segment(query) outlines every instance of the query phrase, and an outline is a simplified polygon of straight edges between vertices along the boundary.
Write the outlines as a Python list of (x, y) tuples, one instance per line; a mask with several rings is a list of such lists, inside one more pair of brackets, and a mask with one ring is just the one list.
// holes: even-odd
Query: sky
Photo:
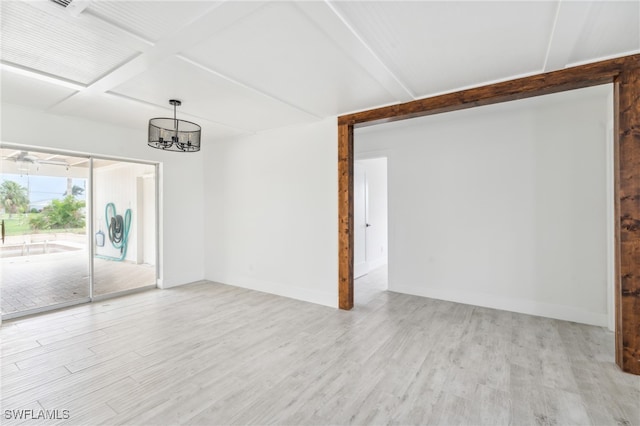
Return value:
[[(30, 208), (35, 208), (39, 210), (50, 204), (53, 199), (63, 199), (67, 186), (67, 177), (38, 176), (7, 174), (0, 174), (0, 183), (9, 180), (16, 182), (28, 190), (30, 202)], [(87, 179), (73, 178), (71, 183), (85, 189), (82, 195), (75, 197), (84, 201), (86, 194)]]

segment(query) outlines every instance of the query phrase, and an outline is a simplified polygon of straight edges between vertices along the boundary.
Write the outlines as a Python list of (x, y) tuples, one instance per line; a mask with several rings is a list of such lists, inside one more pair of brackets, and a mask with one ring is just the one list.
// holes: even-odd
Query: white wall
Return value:
[[(94, 216), (94, 232), (102, 231), (105, 235), (105, 243), (103, 247), (96, 247), (96, 254), (118, 258), (121, 256), (120, 249), (114, 248), (108, 237), (108, 228), (105, 215), (105, 208), (108, 203), (114, 203), (117, 215), (125, 216), (127, 209), (131, 210), (131, 222), (128, 237), (127, 251), (125, 260), (136, 263), (142, 263), (141, 259), (145, 249), (153, 253), (154, 247), (144, 247), (144, 237), (143, 233), (144, 225), (142, 219), (145, 214), (145, 207), (143, 202), (142, 185), (138, 185), (138, 178), (149, 173), (153, 174), (155, 167), (151, 165), (122, 162), (104, 167), (94, 168), (94, 205), (96, 209)], [(150, 229), (155, 229), (155, 219), (153, 212), (155, 203), (151, 202), (148, 207), (151, 211), (147, 218), (149, 222)], [(150, 238), (148, 244), (154, 246), (155, 240)], [(154, 260), (149, 264), (155, 264)]]
[[(1, 142), (20, 144), (139, 160), (161, 162), (160, 178), (161, 192), (160, 203), (162, 207), (160, 213), (160, 286), (165, 288), (204, 279), (204, 241), (203, 160), (202, 153), (185, 154), (164, 152), (146, 146), (147, 123), (141, 123), (140, 129), (128, 129), (81, 119), (55, 115), (28, 108), (2, 103), (1, 125)], [(203, 143), (203, 151), (208, 149), (206, 139)], [(206, 136), (206, 128), (202, 131)]]
[(379, 158), (361, 159), (356, 155), (357, 162), (365, 169), (367, 185), (367, 202), (368, 206), (367, 221), (371, 226), (366, 229), (366, 258), (369, 269), (374, 269), (383, 265), (387, 264), (387, 254), (388, 250), (387, 235), (387, 158)]
[(314, 124), (284, 128), (218, 143), (205, 149), (205, 225), (206, 245), (205, 276), (209, 280), (263, 291), (331, 306), (337, 306), (337, 127), (335, 117)]
[(389, 242), (389, 290), (598, 325), (607, 325), (607, 282), (606, 95), (577, 103), (560, 101), (541, 108), (523, 108), (528, 103), (536, 106), (536, 99), (427, 117), (397, 124), (372, 127), (356, 131), (356, 156), (383, 152), (388, 156)]

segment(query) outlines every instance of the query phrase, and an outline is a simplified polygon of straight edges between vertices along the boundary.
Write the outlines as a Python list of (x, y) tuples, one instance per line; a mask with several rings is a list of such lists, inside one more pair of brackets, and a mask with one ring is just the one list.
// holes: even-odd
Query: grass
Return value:
[(85, 228), (65, 229), (32, 230), (29, 223), (29, 218), (39, 213), (33, 213), (19, 214), (17, 213), (10, 216), (9, 214), (0, 214), (0, 219), (5, 221), (5, 236), (11, 236), (28, 234), (62, 232), (61, 231), (81, 234), (85, 233)]
[(4, 214), (0, 215), (0, 219), (4, 220), (5, 226), (5, 235), (9, 236), (16, 235), (20, 235), (32, 232), (29, 223), (29, 217), (34, 213), (29, 213), (27, 214), (12, 214), (14, 215)]

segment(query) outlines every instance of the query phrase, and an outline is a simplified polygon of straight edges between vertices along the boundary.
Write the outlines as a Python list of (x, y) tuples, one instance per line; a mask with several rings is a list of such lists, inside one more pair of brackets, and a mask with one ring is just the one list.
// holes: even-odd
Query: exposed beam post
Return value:
[(353, 306), (353, 258), (354, 254), (353, 247), (354, 243), (353, 224), (354, 207), (353, 196), (353, 169), (354, 165), (353, 142), (353, 124), (339, 124), (338, 129), (338, 211), (339, 233), (339, 309), (350, 310)]
[(615, 82), (614, 101), (617, 108), (616, 121), (617, 158), (616, 197), (619, 222), (616, 227), (616, 243), (617, 247), (616, 260), (618, 271), (616, 278), (616, 362), (623, 371), (640, 375), (640, 61), (629, 61)]

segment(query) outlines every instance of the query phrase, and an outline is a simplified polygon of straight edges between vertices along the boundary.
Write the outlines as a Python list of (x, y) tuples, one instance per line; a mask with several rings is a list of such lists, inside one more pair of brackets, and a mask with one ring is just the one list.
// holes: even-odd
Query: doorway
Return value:
[(640, 207), (631, 195), (638, 186), (640, 176), (635, 160), (640, 149), (635, 140), (634, 129), (638, 123), (637, 97), (640, 92), (640, 81), (638, 77), (638, 55), (630, 55), (551, 72), (464, 90), (414, 101), (346, 115), (338, 117), (338, 307), (349, 311), (353, 306), (353, 192), (354, 128), (452, 111), (599, 85), (613, 82), (614, 164), (614, 184), (615, 228), (612, 233), (614, 237), (614, 271), (615, 289), (614, 293), (615, 313), (615, 348), (616, 364), (624, 371), (640, 375), (640, 362), (633, 354), (639, 351), (638, 329), (640, 315), (633, 307), (640, 295), (633, 292), (634, 276), (638, 276), (639, 263), (633, 261), (633, 255), (639, 239), (636, 228), (629, 224), (639, 215)]
[(387, 264), (388, 254), (387, 161), (387, 157), (369, 158), (364, 157), (354, 160), (354, 289), (356, 302), (364, 304), (388, 289), (388, 274)]

